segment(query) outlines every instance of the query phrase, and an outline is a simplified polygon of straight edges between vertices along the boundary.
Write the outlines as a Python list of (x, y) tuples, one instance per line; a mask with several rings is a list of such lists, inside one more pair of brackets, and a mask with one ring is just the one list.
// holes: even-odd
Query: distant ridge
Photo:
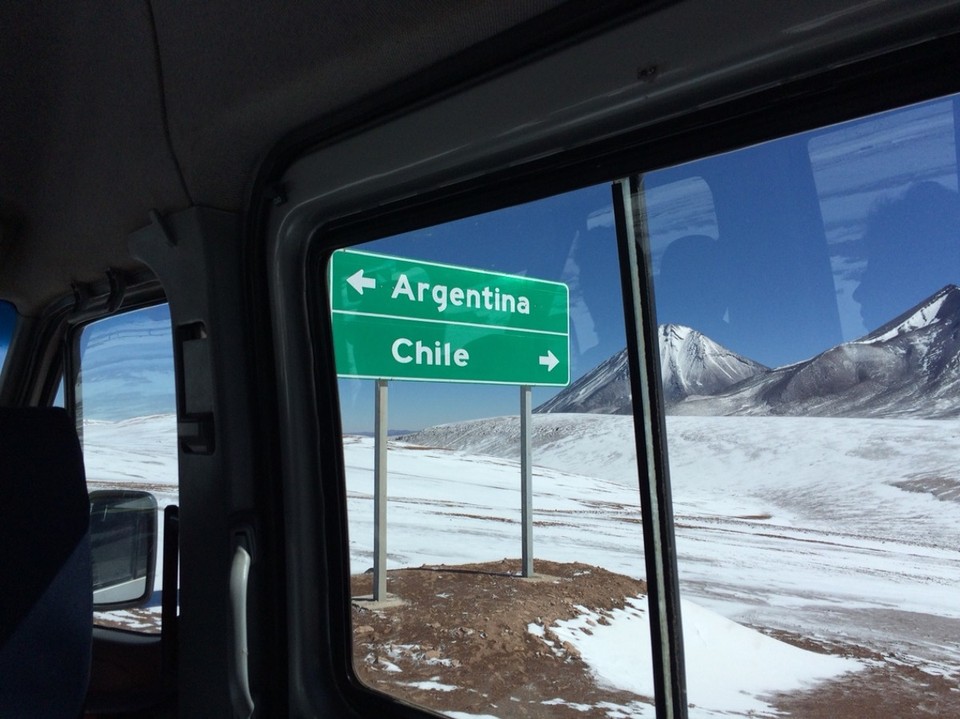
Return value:
[(903, 334), (928, 327), (938, 323), (955, 321), (960, 315), (960, 290), (955, 284), (949, 284), (915, 306), (862, 338), (857, 342), (874, 342), (887, 340)]
[[(808, 360), (771, 370), (716, 344), (693, 329), (669, 324), (659, 327), (661, 367), (665, 404), (669, 414), (694, 415), (751, 415), (950, 418), (960, 416), (960, 288), (950, 284), (907, 311), (862, 338), (833, 347)], [(630, 413), (630, 391), (625, 349), (606, 361), (534, 411), (623, 414)]]
[(586, 413), (619, 415), (632, 413), (631, 395), (627, 351), (625, 349), (612, 356), (578, 379), (568, 387), (549, 400), (534, 409), (534, 413)]

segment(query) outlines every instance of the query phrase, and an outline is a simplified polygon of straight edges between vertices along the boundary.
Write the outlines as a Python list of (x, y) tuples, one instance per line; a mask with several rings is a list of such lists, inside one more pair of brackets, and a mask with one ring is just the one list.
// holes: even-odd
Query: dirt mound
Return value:
[[(600, 686), (574, 647), (561, 641), (551, 629), (558, 622), (579, 617), (587, 608), (600, 615), (599, 624), (614, 610), (625, 607), (625, 599), (647, 593), (645, 583), (594, 566), (537, 561), (535, 578), (521, 579), (518, 559), (456, 566), (426, 566), (388, 572), (388, 602), (371, 602), (372, 574), (353, 576), (354, 665), (360, 680), (397, 698), (441, 712), (460, 712), (487, 717), (537, 717), (593, 719), (648, 715), (653, 699)], [(766, 697), (781, 715), (814, 719), (859, 719), (877, 716), (918, 717), (960, 716), (960, 693), (950, 678), (928, 674), (895, 659), (856, 645), (831, 642), (755, 627), (777, 639), (814, 652), (859, 658), (867, 664), (867, 669), (793, 693)]]
[[(623, 607), (625, 598), (646, 594), (646, 583), (583, 564), (536, 561), (534, 578), (522, 579), (518, 560), (503, 560), (498, 562), (450, 567), (436, 565), (388, 572), (388, 593), (397, 599), (377, 605), (365, 600), (354, 601), (355, 667), (360, 678), (367, 684), (405, 700), (438, 710), (526, 717), (608, 717), (608, 711), (598, 706), (602, 701), (626, 705), (639, 700), (635, 695), (598, 687), (576, 650), (556, 637), (550, 629), (555, 622), (579, 616), (578, 606), (603, 612)], [(371, 594), (373, 575), (365, 574), (352, 579), (353, 597)]]

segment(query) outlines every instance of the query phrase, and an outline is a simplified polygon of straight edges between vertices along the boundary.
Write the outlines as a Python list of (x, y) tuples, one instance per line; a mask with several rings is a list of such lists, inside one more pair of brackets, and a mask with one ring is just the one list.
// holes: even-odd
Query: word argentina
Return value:
[(524, 296), (516, 296), (488, 286), (481, 289), (472, 288), (450, 287), (442, 284), (432, 285), (428, 282), (418, 281), (414, 288), (406, 274), (400, 273), (392, 291), (391, 300), (403, 297), (410, 301), (421, 303), (431, 301), (436, 304), (437, 311), (442, 313), (450, 306), (472, 308), (505, 313), (530, 315), (530, 300)]

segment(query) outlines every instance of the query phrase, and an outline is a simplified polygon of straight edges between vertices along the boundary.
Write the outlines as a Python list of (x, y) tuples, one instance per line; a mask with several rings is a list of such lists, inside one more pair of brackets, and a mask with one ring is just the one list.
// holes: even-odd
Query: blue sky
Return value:
[(82, 373), (81, 388), (82, 414), (84, 419), (116, 420), (145, 415), (175, 413), (176, 409), (173, 351), (169, 310), (165, 304), (107, 318), (86, 326), (81, 337), (81, 361)]

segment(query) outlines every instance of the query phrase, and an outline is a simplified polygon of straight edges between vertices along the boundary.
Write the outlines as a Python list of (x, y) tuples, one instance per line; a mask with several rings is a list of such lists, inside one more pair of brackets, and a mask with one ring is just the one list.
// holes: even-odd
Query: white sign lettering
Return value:
[(462, 348), (453, 349), (450, 342), (441, 344), (439, 340), (435, 341), (432, 346), (424, 343), (419, 340), (415, 341), (402, 337), (395, 340), (391, 347), (391, 352), (395, 361), (402, 364), (407, 364), (411, 362), (417, 365), (429, 365), (466, 367), (470, 359), (468, 351)]
[(449, 306), (481, 309), (494, 312), (513, 313), (530, 315), (530, 300), (525, 296), (517, 296), (504, 292), (496, 287), (469, 288), (451, 287), (441, 284), (431, 286), (429, 282), (417, 282), (415, 290), (406, 274), (400, 273), (391, 294), (391, 299), (405, 298), (409, 301), (420, 303), (433, 300), (438, 312), (443, 313)]

